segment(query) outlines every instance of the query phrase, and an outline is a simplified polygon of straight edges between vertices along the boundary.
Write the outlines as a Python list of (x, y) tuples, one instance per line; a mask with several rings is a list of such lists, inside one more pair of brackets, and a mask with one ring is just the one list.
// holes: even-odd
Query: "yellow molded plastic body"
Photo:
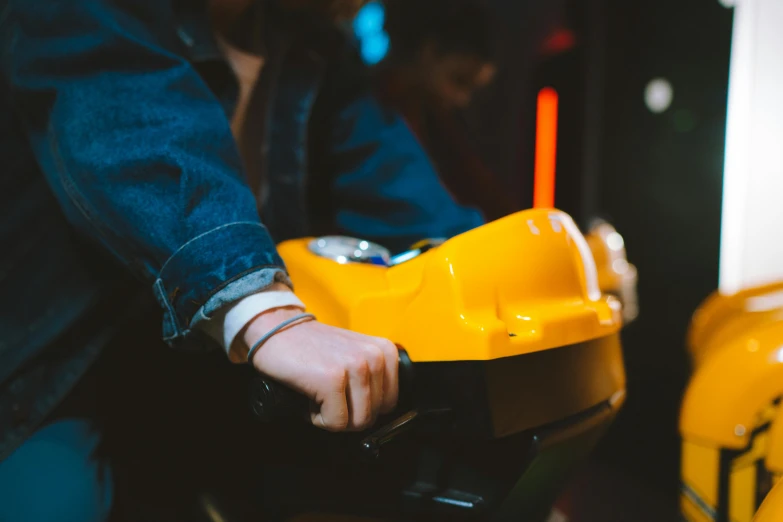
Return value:
[[(749, 428), (750, 438), (747, 446), (741, 450), (730, 450), (702, 440), (694, 441), (686, 439), (683, 443), (682, 460), (682, 471), (683, 491), (681, 499), (682, 515), (690, 522), (712, 521), (720, 519), (717, 513), (719, 503), (728, 508), (728, 519), (734, 522), (750, 522), (759, 506), (759, 499), (763, 498), (775, 477), (765, 466), (765, 458), (769, 453), (773, 435), (770, 429), (770, 423), (778, 414), (778, 406), (772, 403), (758, 414)], [(722, 481), (727, 495), (727, 502), (720, 502), (718, 497)]]
[(688, 334), (687, 345), (694, 364), (698, 366), (707, 354), (712, 353), (714, 348), (726, 346), (732, 338), (743, 335), (758, 324), (776, 320), (783, 320), (783, 282), (747, 289), (732, 295), (724, 295), (717, 292), (709, 296), (695, 312)]
[(783, 393), (783, 320), (766, 324), (761, 324), (741, 335), (732, 337), (725, 347), (719, 347), (696, 368), (686, 391), (681, 413), (680, 424), (681, 435), (690, 440), (699, 440), (724, 448), (742, 449), (748, 445), (752, 423), (757, 415), (769, 404)]
[(717, 508), (719, 483), (723, 479), (727, 493), (730, 519), (737, 522), (749, 522), (775, 475), (783, 472), (783, 410), (778, 402), (783, 394), (783, 296), (781, 285), (769, 285), (732, 296), (711, 295), (695, 314), (689, 337), (689, 347), (695, 368), (684, 397), (680, 419), (680, 431), (683, 438), (682, 469), (683, 492), (682, 511), (688, 521), (714, 520), (707, 513)]
[(621, 326), (621, 307), (618, 299), (601, 295), (594, 259), (588, 245), (569, 216), (554, 210), (530, 210), (517, 213), (455, 237), (411, 260), (390, 268), (372, 265), (340, 264), (330, 259), (312, 255), (308, 250), (309, 238), (281, 243), (279, 251), (285, 261), (298, 294), (320, 321), (363, 333), (387, 338), (405, 348), (413, 361), (490, 360), (579, 343), (616, 334)]
[[(547, 443), (552, 444), (598, 427), (592, 424), (607, 422), (622, 404), (625, 393), (625, 376), (620, 345), (621, 307), (617, 298), (601, 295), (595, 263), (588, 244), (568, 215), (554, 210), (532, 210), (517, 213), (453, 238), (400, 265), (391, 267), (339, 262), (309, 252), (310, 239), (289, 241), (279, 246), (297, 293), (322, 322), (368, 334), (385, 337), (405, 348), (413, 362), (481, 361), (467, 366), (483, 368), (492, 435), (499, 438), (525, 430), (549, 426)], [(316, 513), (295, 519), (302, 522), (350, 520), (339, 516), (330, 517)], [(600, 405), (605, 406), (574, 424), (574, 417)], [(569, 420), (561, 426), (555, 422)]]

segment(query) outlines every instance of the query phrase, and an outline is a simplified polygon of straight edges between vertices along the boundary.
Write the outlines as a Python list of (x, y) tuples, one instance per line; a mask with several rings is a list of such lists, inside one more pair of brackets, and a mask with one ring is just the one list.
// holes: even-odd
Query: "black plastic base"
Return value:
[[(546, 519), (558, 494), (576, 468), (593, 448), (615, 414), (607, 403), (532, 433), (522, 433), (501, 439), (479, 442), (467, 439), (449, 441), (423, 434), (414, 434), (391, 445), (377, 462), (368, 464), (354, 458), (356, 438), (327, 436), (311, 430), (302, 430), (295, 434), (299, 455), (278, 454), (281, 466), (268, 469), (263, 486), (265, 508), (277, 513), (276, 519), (282, 521), (298, 513), (340, 514), (414, 522), (463, 521), (515, 521), (538, 522)], [(287, 447), (291, 447), (292, 435), (289, 431)]]

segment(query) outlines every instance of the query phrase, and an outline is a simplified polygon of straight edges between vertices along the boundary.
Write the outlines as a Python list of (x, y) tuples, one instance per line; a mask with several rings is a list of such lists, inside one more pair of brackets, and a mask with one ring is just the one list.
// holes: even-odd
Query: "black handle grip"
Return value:
[[(258, 374), (252, 379), (250, 396), (252, 412), (261, 420), (267, 422), (284, 419), (308, 419), (311, 411), (310, 402), (308, 398), (273, 380), (263, 375)], [(405, 350), (399, 348), (399, 390), (400, 404), (408, 397), (404, 394), (410, 391), (412, 376), (412, 364)]]
[(254, 414), (261, 420), (265, 422), (286, 418), (306, 418), (310, 411), (310, 402), (306, 397), (273, 380), (261, 375), (253, 377), (251, 388), (251, 407)]

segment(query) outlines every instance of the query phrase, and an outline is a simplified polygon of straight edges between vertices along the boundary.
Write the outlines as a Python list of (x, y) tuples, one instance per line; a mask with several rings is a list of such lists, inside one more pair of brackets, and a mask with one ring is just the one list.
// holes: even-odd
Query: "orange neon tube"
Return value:
[(557, 140), (558, 94), (553, 88), (547, 87), (541, 90), (538, 95), (537, 110), (534, 184), (534, 193), (533, 204), (534, 208), (554, 208), (555, 200), (555, 183)]

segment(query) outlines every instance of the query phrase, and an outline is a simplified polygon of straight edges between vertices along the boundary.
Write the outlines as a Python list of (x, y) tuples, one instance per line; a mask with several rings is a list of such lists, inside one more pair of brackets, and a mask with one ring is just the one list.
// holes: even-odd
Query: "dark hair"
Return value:
[(493, 61), (494, 55), (491, 20), (487, 9), (476, 0), (384, 0), (386, 14), (384, 28), (389, 36), (392, 53), (398, 57), (409, 58), (416, 54), (427, 43), (434, 43), (441, 54), (471, 54), (487, 61)]

